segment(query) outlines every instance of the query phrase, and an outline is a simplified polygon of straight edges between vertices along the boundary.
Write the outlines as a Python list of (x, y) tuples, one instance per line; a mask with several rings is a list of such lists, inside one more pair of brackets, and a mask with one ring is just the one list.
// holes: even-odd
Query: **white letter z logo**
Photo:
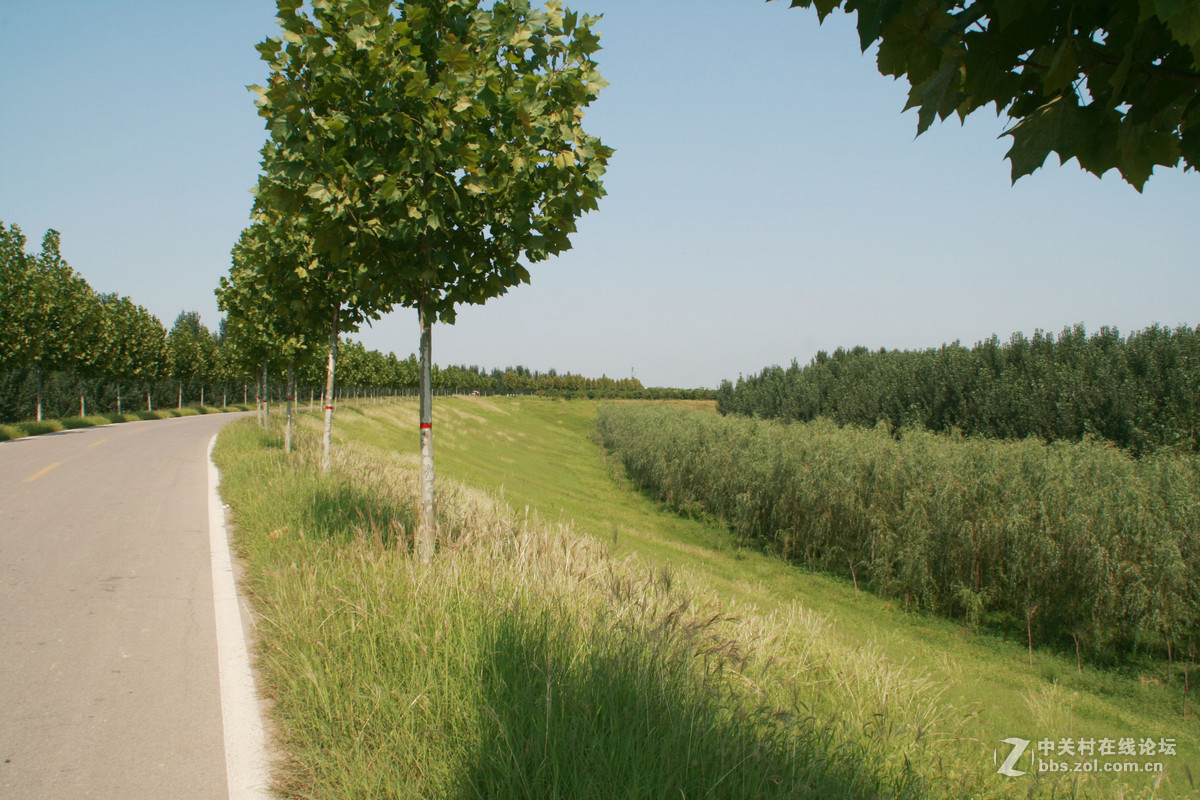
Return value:
[(1017, 777), (1026, 774), (1025, 771), (1015, 769), (1014, 767), (1018, 760), (1024, 753), (1031, 742), (1027, 740), (1016, 737), (1004, 739), (1003, 742), (1012, 746), (1012, 750), (1000, 766), (997, 773), (1010, 777)]

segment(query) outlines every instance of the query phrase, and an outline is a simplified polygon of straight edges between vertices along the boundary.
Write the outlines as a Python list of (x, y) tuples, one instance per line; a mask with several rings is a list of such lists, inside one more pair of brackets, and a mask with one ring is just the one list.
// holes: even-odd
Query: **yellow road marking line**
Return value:
[(110, 441), (106, 438), (97, 441), (87, 447), (92, 448), (99, 446), (104, 443)]
[(46, 474), (63, 463), (64, 462), (53, 462), (53, 463), (27, 478), (25, 478), (23, 482), (33, 482)]

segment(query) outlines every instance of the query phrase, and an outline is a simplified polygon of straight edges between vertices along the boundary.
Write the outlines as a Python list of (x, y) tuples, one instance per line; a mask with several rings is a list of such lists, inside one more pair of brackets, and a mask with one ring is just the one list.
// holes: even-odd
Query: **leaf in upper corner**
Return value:
[(1189, 126), (1183, 130), (1180, 140), (1180, 153), (1186, 165), (1192, 169), (1200, 169), (1200, 127)]
[(1063, 162), (1074, 156), (1077, 144), (1089, 133), (1074, 95), (1057, 97), (1027, 116), (1002, 135), (1012, 136), (1013, 144), (1006, 156), (1011, 162), (1013, 182), (1041, 167), (1050, 152), (1056, 152)]
[(882, 36), (884, 31), (901, 11), (905, 0), (860, 0), (856, 3), (858, 12), (858, 21), (857, 25), (862, 52), (866, 52), (874, 41)]
[(1150, 130), (1148, 125), (1136, 124), (1123, 126), (1118, 137), (1118, 157), (1116, 165), (1123, 178), (1140, 192), (1156, 166), (1174, 167), (1178, 162), (1180, 157), (1179, 141), (1173, 134)]
[(1075, 81), (1079, 74), (1078, 53), (1078, 45), (1074, 36), (1068, 36), (1063, 41), (1055, 53), (1042, 79), (1044, 93), (1048, 95), (1057, 93), (1064, 90)]
[(925, 132), (931, 125), (935, 117), (944, 119), (955, 111), (962, 99), (960, 88), (962, 73), (961, 63), (957, 60), (945, 66), (927, 81), (913, 86), (905, 110), (918, 106), (918, 135)]
[(1150, 11), (1165, 23), (1174, 39), (1190, 48), (1196, 60), (1200, 61), (1200, 4), (1194, 0), (1142, 0), (1141, 7), (1143, 15)]

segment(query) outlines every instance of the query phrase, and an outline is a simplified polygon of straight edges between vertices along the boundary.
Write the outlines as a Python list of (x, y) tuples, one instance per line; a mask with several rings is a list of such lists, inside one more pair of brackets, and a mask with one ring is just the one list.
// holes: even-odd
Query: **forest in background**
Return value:
[(1089, 436), (1102, 438), (1138, 456), (1163, 447), (1200, 451), (1200, 328), (1152, 326), (1124, 337), (1109, 326), (1089, 335), (1082, 324), (1064, 329), (1058, 337), (1038, 330), (1030, 338), (1017, 332), (1005, 343), (994, 336), (967, 349), (958, 342), (920, 351), (852, 349), (818, 353), (807, 366), (769, 367), (754, 375), (723, 382), (717, 393), (720, 412), (787, 421), (810, 421), (823, 416), (841, 425), (873, 427), (884, 421), (893, 431), (913, 427), (1003, 439), (1082, 440)]

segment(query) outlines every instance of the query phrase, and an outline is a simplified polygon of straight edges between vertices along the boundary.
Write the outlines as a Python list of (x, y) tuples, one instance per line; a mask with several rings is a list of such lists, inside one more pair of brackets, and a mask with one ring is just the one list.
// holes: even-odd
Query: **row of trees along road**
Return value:
[[(257, 87), (259, 111), (269, 130), (251, 225), (235, 249), (233, 269), (218, 291), (232, 326), (287, 361), (323, 338), (328, 344), (326, 396), (333, 397), (338, 335), (399, 307), (416, 310), (420, 329), (421, 503), (417, 550), (422, 561), (431, 559), (434, 543), (431, 387), (433, 322), (454, 323), (457, 305), (483, 303), (530, 279), (526, 266), (567, 250), (577, 217), (596, 207), (610, 150), (582, 129), (583, 111), (603, 85), (592, 56), (599, 47), (593, 18), (566, 11), (558, 1), (534, 11), (526, 0), (500, 0), (483, 9), (476, 0), (327, 0), (302, 11), (300, 0), (277, 0), (281, 37), (268, 39), (257, 48), (271, 69), (266, 87)], [(325, 403), (325, 464), (333, 408)]]
[[(303, 386), (311, 407), (325, 380), (328, 342), (316, 340), (311, 347), (291, 348), (289, 358), (262, 346), (249, 335), (244, 316), (232, 315), (211, 332), (196, 311), (181, 312), (168, 332), (157, 317), (127, 297), (97, 292), (61, 258), (59, 234), (51, 229), (43, 239), (41, 253), (26, 253), (26, 238), (17, 225), (0, 226), (0, 423), (69, 416), (199, 404), (221, 405), (274, 396), (295, 397)], [(712, 395), (702, 390), (647, 389), (635, 379), (594, 378), (568, 372), (539, 372), (519, 365), (487, 370), (476, 365), (430, 366), (432, 391), (449, 393), (585, 395), (595, 397), (691, 397)], [(415, 354), (403, 359), (371, 349), (358, 342), (338, 343), (339, 396), (355, 398), (417, 391), (420, 367)], [(287, 366), (294, 366), (289, 390)]]
[[(287, 380), (287, 362), (258, 346), (247, 333), (245, 317), (231, 315), (214, 333), (204, 325), (197, 311), (180, 312), (169, 332), (157, 317), (127, 297), (96, 292), (60, 255), (60, 235), (51, 229), (43, 238), (41, 253), (27, 253), (27, 240), (18, 225), (0, 225), (0, 423), (60, 417), (196, 404), (224, 405), (268, 396)], [(538, 372), (519, 366), (487, 371), (477, 366), (430, 367), (433, 390), (449, 392), (589, 394), (607, 396), (643, 396), (649, 393), (636, 379), (589, 378), (571, 373)], [(416, 391), (420, 372), (415, 354), (403, 359), (349, 341), (340, 346), (341, 396), (352, 397)], [(310, 404), (325, 378), (326, 342), (318, 341), (310, 349), (292, 349), (292, 387), (284, 396), (296, 396), (296, 386), (306, 387)], [(650, 390), (670, 396), (691, 395), (677, 390)]]
[(13, 422), (30, 418), (63, 417), (75, 412), (86, 417), (90, 403), (93, 411), (126, 411), (129, 389), (133, 386), (148, 411), (165, 404), (206, 403), (206, 388), (222, 392), (222, 405), (232, 390), (245, 400), (245, 357), (225, 337), (208, 331), (197, 312), (181, 312), (169, 332), (155, 316), (128, 297), (97, 292), (61, 257), (59, 232), (50, 229), (43, 238), (40, 254), (28, 253), (26, 239), (18, 225), (0, 226), (0, 388), (0, 421)]
[[(87, 413), (87, 389), (103, 381), (115, 387), (117, 410), (123, 405), (122, 387), (132, 384), (144, 388), (147, 405), (152, 404), (153, 384), (177, 376), (175, 366), (184, 362), (172, 349), (178, 340), (170, 339), (159, 320), (127, 297), (97, 293), (61, 257), (59, 232), (47, 230), (39, 254), (26, 253), (26, 239), (18, 225), (0, 225), (0, 369), (0, 419), (23, 419), (32, 412), (39, 421), (43, 418), (47, 383), (54, 389), (55, 411), (61, 411), (62, 374), (69, 374), (81, 417)], [(23, 408), (25, 396), (29, 394), (32, 408)]]

